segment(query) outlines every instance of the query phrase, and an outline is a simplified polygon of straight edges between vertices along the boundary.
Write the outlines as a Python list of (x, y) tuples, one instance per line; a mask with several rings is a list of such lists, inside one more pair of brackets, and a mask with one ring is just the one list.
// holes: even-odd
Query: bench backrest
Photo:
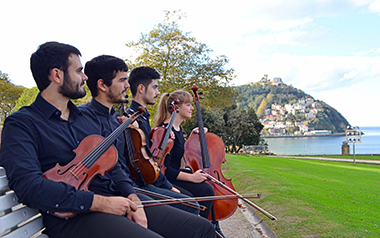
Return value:
[(18, 202), (18, 199), (15, 193), (9, 189), (8, 182), (4, 168), (0, 167), (0, 237), (9, 238), (27, 238), (32, 237), (45, 238), (49, 237), (41, 233), (44, 227), (41, 214), (35, 209), (30, 208)]

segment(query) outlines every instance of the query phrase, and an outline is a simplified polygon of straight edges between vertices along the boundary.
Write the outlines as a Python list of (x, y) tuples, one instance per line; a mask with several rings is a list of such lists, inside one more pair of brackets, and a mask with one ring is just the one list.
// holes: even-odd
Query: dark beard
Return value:
[(107, 97), (109, 97), (111, 99), (112, 103), (116, 104), (119, 103), (126, 103), (127, 101), (126, 97), (124, 98), (123, 99), (121, 95), (125, 92), (124, 91), (119, 95), (115, 96), (113, 92), (111, 92), (113, 91), (109, 89), (109, 91), (107, 93)]
[(71, 79), (66, 72), (64, 75), (64, 81), (62, 85), (61, 87), (60, 85), (58, 92), (67, 97), (71, 99), (76, 99), (84, 97), (86, 94), (86, 90), (80, 91), (82, 90), (79, 90), (78, 84), (74, 85)]

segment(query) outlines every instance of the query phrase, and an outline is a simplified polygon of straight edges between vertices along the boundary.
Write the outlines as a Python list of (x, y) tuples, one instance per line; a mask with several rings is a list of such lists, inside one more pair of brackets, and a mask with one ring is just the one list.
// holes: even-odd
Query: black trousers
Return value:
[[(180, 180), (176, 180), (174, 181), (170, 181), (171, 183), (181, 191), (181, 193), (194, 197), (214, 196), (214, 191), (213, 187), (209, 184), (205, 182), (200, 183), (196, 183), (185, 181)], [(206, 207), (206, 211), (200, 211), (199, 215), (207, 219), (211, 211), (211, 206), (212, 208), (213, 201), (199, 201), (198, 203)]]
[[(126, 217), (106, 213), (90, 212), (92, 213), (79, 214), (72, 218), (66, 220), (62, 218), (62, 223), (55, 227), (45, 232), (51, 238), (106, 238), (154, 238), (158, 237), (175, 238), (179, 237), (188, 238), (208, 238), (216, 237), (215, 231), (211, 223), (202, 217), (178, 209), (167, 205), (162, 206), (148, 207), (144, 208), (148, 221), (148, 230), (130, 220)], [(147, 196), (138, 194), (141, 200), (152, 200)]]

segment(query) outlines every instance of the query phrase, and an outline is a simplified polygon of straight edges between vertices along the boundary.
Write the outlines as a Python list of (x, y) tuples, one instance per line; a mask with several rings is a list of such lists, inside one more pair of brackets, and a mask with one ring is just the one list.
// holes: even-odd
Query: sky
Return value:
[(187, 32), (199, 42), (206, 44), (213, 51), (212, 56), (226, 55), (229, 61), (225, 69), (234, 68), (237, 78), (230, 84), (235, 86), (258, 81), (267, 73), (269, 80), (278, 77), (286, 84), (302, 90), (316, 99), (323, 101), (338, 110), (352, 126), (380, 126), (380, 113), (376, 106), (380, 101), (380, 0), (284, 0), (248, 1), (244, 0), (224, 1), (205, 0), (181, 1), (168, 0), (156, 1), (136, 1), (114, 0), (101, 1), (85, 0), (68, 0), (64, 1), (46, 0), (28, 0), (12, 1), (0, 0), (0, 28), (2, 33), (0, 39), (0, 71), (7, 74), (12, 82), (29, 88), (35, 86), (29, 67), (30, 56), (40, 44), (49, 41), (56, 41), (73, 45), (81, 51), (83, 65), (89, 60), (101, 54), (108, 54), (123, 58), (133, 58), (135, 53), (126, 47), (127, 42), (137, 41), (142, 33), (147, 33), (164, 20), (164, 11), (180, 10), (187, 16), (179, 22), (181, 31)]

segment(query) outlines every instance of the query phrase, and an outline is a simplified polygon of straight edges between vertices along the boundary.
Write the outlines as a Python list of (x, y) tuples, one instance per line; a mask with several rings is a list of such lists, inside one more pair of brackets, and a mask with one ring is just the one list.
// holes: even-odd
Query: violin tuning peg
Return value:
[(203, 95), (203, 92), (199, 92), (198, 95)]

